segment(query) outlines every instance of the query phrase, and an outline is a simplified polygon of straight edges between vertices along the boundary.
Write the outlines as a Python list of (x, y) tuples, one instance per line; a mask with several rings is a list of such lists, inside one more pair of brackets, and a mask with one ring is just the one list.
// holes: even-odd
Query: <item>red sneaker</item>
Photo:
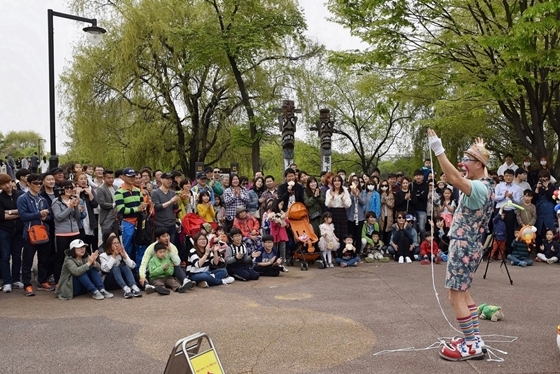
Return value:
[(429, 265), (430, 263), (431, 262), (427, 259), (423, 259), (422, 261), (421, 259), (421, 264), (424, 265)]
[(436, 265), (437, 264), (440, 264), (441, 260), (441, 257), (439, 256), (437, 256), (435, 260)]
[[(457, 336), (450, 339), (449, 344), (450, 344), (455, 346), (460, 344), (464, 341), (464, 337), (460, 336)], [(479, 335), (476, 335), (477, 343), (481, 348), (483, 352), (483, 353), (487, 353), (487, 349), (483, 340)]]
[(535, 260), (535, 262), (542, 262), (542, 260), (538, 257), (536, 257)]
[(440, 350), (439, 353), (442, 358), (451, 361), (460, 361), (467, 360), (471, 359), (480, 360), (484, 358), (484, 353), (477, 341), (473, 345), (468, 345), (464, 340), (459, 343), (460, 344), (454, 345), (450, 343), (445, 343)]

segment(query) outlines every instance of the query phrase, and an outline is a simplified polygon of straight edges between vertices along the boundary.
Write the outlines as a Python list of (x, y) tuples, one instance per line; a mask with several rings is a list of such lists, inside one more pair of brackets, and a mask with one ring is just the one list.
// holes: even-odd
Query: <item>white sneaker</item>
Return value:
[(6, 293), (11, 293), (12, 291), (12, 286), (9, 284), (5, 284), (3, 287), (3, 292)]
[(412, 263), (412, 259), (411, 261), (410, 257), (407, 256), (406, 259), (406, 263)]
[(281, 269), (279, 269), (283, 272), (287, 272), (289, 271), (287, 267), (283, 265), (281, 265)]
[(230, 284), (234, 282), (236, 280), (233, 277), (229, 276), (227, 277), (222, 279), (222, 283), (225, 284)]
[(334, 266), (334, 264), (333, 263), (329, 263), (328, 266), (329, 268), (333, 268)]
[(415, 260), (419, 260), (419, 255), (416, 254), (413, 256)]
[(13, 288), (19, 289), (23, 289), (24, 288), (24, 284), (21, 282), (16, 282), (12, 283)]
[(401, 264), (404, 263), (404, 257), (402, 256), (400, 256), (398, 262), (399, 263)]
[(104, 297), (105, 298), (112, 298), (114, 295), (113, 294), (109, 292), (104, 289), (100, 290), (100, 292)]

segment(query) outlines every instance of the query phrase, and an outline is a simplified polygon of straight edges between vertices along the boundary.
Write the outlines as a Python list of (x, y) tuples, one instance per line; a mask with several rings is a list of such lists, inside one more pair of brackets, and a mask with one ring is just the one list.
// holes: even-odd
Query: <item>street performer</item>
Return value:
[(493, 212), (494, 196), (493, 182), (488, 176), (486, 167), (490, 156), (484, 145), (483, 139), (478, 138), (472, 146), (464, 152), (460, 165), (465, 175), (463, 177), (447, 158), (441, 140), (432, 129), (428, 129), (429, 146), (434, 152), (449, 183), (462, 192), (448, 235), (450, 239), (445, 286), (450, 290), (449, 298), (464, 337), (454, 338), (442, 345), (439, 351), (440, 356), (446, 360), (457, 361), (472, 359), (483, 359), (486, 349), (480, 336), (477, 306), (472, 298), (470, 289), (474, 275), (482, 259), (484, 235)]

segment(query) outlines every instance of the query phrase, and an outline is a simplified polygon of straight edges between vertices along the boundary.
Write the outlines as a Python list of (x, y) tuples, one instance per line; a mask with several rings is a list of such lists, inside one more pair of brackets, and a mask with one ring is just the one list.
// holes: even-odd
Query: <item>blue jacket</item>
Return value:
[(249, 201), (246, 206), (247, 210), (251, 213), (254, 213), (259, 207), (259, 197), (256, 191), (252, 189), (248, 190)]
[(350, 193), (352, 204), (349, 208), (346, 208), (347, 220), (353, 222), (355, 221), (354, 216), (356, 203), (359, 205), (357, 210), (358, 216), (358, 221), (365, 221), (365, 210), (367, 197), (366, 195), (366, 191), (361, 191), (357, 197)]
[[(380, 195), (377, 191), (373, 190), (371, 195), (365, 206), (365, 212), (371, 211), (375, 213), (376, 214), (376, 218), (379, 219), (381, 214), (381, 202)], [(370, 192), (366, 192), (366, 200), (369, 193)]]
[(50, 204), (43, 196), (32, 196), (28, 191), (18, 198), (17, 203), (18, 211), (20, 218), (24, 224), (23, 235), (24, 240), (28, 238), (28, 230), (30, 226), (43, 224), (47, 227), (47, 231), (50, 231), (48, 223), (54, 219), (51, 210), (44, 221), (41, 219), (40, 210), (49, 209)]
[(507, 240), (506, 230), (506, 226), (504, 221), (501, 219), (501, 215), (498, 213), (494, 216), (493, 221), (493, 230), (494, 236), (496, 240), (503, 241)]

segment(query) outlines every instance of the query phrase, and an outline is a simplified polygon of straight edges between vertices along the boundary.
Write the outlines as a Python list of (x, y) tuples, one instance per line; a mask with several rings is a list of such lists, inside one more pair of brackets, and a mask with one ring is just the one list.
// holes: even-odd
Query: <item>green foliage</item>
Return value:
[(366, 52), (336, 54), (336, 61), (342, 64), (357, 66), (367, 71), (385, 68), (413, 85), (418, 82), (419, 95), (424, 101), (425, 124), (441, 124), (440, 130), (448, 127), (457, 139), (452, 146), (458, 149), (465, 143), (471, 141), (472, 131), (479, 135), (492, 134), (490, 146), (498, 156), (521, 147), (536, 158), (542, 155), (555, 156), (556, 170), (560, 169), (559, 147), (549, 139), (557, 139), (560, 132), (560, 90), (560, 47), (558, 10), (560, 6), (557, 1), (515, 2), (436, 0), (413, 2), (402, 0), (330, 0), (328, 4), (336, 20), (371, 46)]
[(32, 156), (34, 152), (38, 152), (39, 155), (45, 151), (43, 142), (40, 134), (34, 131), (11, 131), (5, 134), (0, 133), (0, 156), (1, 154), (3, 159), (5, 155), (10, 155), (15, 158), (24, 156), (27, 157)]

